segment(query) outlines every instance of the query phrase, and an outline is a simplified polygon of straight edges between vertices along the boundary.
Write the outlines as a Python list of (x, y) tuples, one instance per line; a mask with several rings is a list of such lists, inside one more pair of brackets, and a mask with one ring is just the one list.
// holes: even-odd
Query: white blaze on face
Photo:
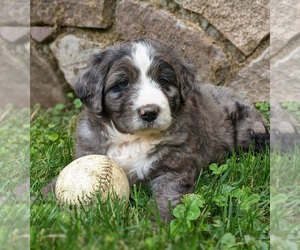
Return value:
[(160, 110), (159, 114), (155, 121), (155, 123), (158, 127), (162, 129), (166, 129), (170, 126), (171, 122), (171, 112), (169, 104), (168, 99), (160, 88), (159, 84), (155, 82), (152, 78), (147, 75), (149, 69), (153, 58), (150, 57), (151, 51), (153, 48), (146, 44), (142, 43), (136, 43), (134, 49), (135, 49), (133, 55), (133, 61), (136, 66), (139, 70), (140, 73), (138, 86), (139, 86), (137, 98), (135, 101), (134, 109), (137, 110), (143, 106), (153, 104), (158, 106)]

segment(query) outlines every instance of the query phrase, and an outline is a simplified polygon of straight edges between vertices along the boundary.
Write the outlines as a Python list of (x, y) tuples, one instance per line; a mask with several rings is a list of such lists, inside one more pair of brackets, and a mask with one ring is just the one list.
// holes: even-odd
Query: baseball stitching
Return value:
[(109, 190), (109, 189), (111, 182), (113, 173), (112, 170), (112, 164), (109, 160), (103, 159), (103, 160), (100, 164), (102, 168), (101, 171), (99, 183), (87, 194), (83, 195), (82, 197), (78, 196), (77, 199), (77, 203), (75, 199), (68, 199), (67, 197), (63, 196), (60, 188), (57, 188), (61, 185), (59, 185), (60, 179), (57, 180), (56, 189), (56, 195), (58, 199), (62, 201), (66, 204), (77, 205), (81, 204), (83, 200), (86, 203), (90, 203), (95, 194), (99, 191), (101, 192), (100, 194), (104, 193)]
[[(86, 194), (82, 198), (85, 202), (90, 203), (97, 192), (102, 192), (100, 193), (101, 195), (107, 190), (108, 192), (108, 188), (111, 182), (112, 178), (112, 170), (111, 163), (108, 159), (108, 162), (105, 158), (100, 164), (102, 168), (101, 171), (100, 177), (99, 184), (96, 185), (89, 194), (90, 195)], [(79, 202), (80, 201), (80, 197), (78, 197)]]

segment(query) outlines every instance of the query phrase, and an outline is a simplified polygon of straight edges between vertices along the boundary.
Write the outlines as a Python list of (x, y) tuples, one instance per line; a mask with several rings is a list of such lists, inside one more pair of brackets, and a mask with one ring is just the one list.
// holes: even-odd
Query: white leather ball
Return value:
[(115, 163), (111, 159), (104, 155), (88, 155), (83, 157), (82, 157), (75, 160), (65, 167), (60, 173), (56, 182), (55, 193), (56, 197), (60, 204), (67, 205), (77, 205), (84, 204), (82, 205), (90, 204), (93, 198), (99, 193), (102, 201), (106, 201), (108, 194), (113, 198), (115, 197), (129, 201), (130, 189), (128, 180), (124, 171)]

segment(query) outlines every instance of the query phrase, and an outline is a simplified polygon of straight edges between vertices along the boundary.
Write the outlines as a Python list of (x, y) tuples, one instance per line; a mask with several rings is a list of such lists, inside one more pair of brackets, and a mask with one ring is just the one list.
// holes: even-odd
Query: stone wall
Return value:
[(84, 66), (90, 54), (104, 49), (108, 46), (117, 42), (135, 38), (148, 37), (159, 40), (165, 43), (175, 45), (185, 58), (198, 68), (198, 82), (208, 82), (218, 85), (229, 86), (240, 92), (253, 101), (264, 101), (269, 100), (269, 73), (270, 61), (269, 38), (269, 24), (270, 20), (268, 0), (245, 0), (241, 1), (229, 0), (225, 1), (217, 0), (149, 0), (124, 0), (120, 1), (108, 0), (83, 0), (78, 2), (69, 0), (31, 0), (31, 103), (41, 102), (43, 106), (51, 106), (58, 102), (66, 101), (65, 95), (68, 90), (68, 83), (72, 84), (75, 76), (74, 68)]
[[(29, 93), (30, 95), (29, 86), (30, 78), (29, 69), (29, 53), (30, 49), (29, 36), (29, 5), (22, 1), (17, 2), (9, 0), (2, 0), (1, 3), (0, 28), (0, 102), (0, 108), (8, 104), (12, 104), (17, 107), (29, 107)], [(1, 114), (0, 120), (6, 115)]]

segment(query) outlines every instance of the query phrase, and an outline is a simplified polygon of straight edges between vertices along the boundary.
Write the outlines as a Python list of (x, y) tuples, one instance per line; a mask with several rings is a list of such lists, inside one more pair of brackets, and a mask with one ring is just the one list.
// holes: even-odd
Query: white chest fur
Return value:
[(137, 179), (142, 179), (147, 176), (151, 168), (152, 163), (157, 160), (157, 154), (150, 155), (154, 150), (156, 146), (162, 141), (162, 136), (158, 134), (152, 133), (143, 133), (135, 135), (121, 133), (113, 127), (108, 127), (108, 134), (109, 138), (108, 142), (108, 148), (106, 154), (121, 167), (126, 173), (132, 185)]

